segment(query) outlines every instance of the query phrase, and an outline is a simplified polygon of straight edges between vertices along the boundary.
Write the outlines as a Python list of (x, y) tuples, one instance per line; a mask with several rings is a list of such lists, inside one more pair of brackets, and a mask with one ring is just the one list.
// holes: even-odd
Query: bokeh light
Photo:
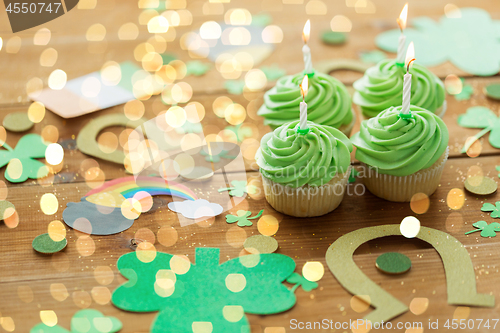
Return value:
[(47, 162), (51, 165), (58, 165), (63, 161), (64, 155), (64, 151), (61, 145), (57, 143), (52, 143), (47, 146), (45, 153), (45, 158)]
[(219, 39), (221, 36), (221, 28), (219, 24), (217, 22), (213, 21), (207, 21), (202, 24), (200, 28), (200, 37), (203, 39)]
[(448, 193), (446, 201), (449, 208), (456, 210), (460, 209), (464, 205), (465, 199), (464, 191), (458, 188), (452, 188)]
[(275, 216), (269, 215), (264, 215), (258, 220), (257, 225), (258, 231), (262, 234), (266, 236), (271, 236), (275, 234), (278, 231), (279, 227), (279, 223)]
[(43, 103), (39, 102), (34, 102), (29, 106), (28, 111), (28, 118), (34, 123), (38, 123), (42, 121), (45, 115), (45, 107)]
[(416, 217), (410, 216), (406, 216), (402, 221), (400, 225), (400, 231), (403, 236), (407, 238), (413, 238), (417, 236), (420, 230), (420, 222)]
[(303, 277), (310, 281), (314, 282), (318, 281), (323, 277), (324, 273), (324, 267), (322, 263), (317, 261), (311, 261), (305, 263), (302, 269), (302, 273)]
[(169, 29), (169, 23), (167, 19), (165, 17), (161, 16), (156, 16), (151, 18), (148, 22), (147, 27), (148, 25), (148, 31), (151, 33), (166, 33)]
[(352, 29), (352, 23), (348, 17), (341, 15), (337, 15), (332, 18), (332, 19), (330, 23), (330, 28), (331, 26), (332, 31), (339, 32), (350, 32)]
[(48, 81), (48, 85), (51, 89), (55, 90), (59, 90), (63, 89), (66, 84), (67, 79), (67, 75), (64, 71), (60, 69), (55, 69), (49, 76)]
[(420, 315), (424, 313), (428, 308), (429, 304), (429, 300), (428, 298), (424, 298), (416, 297), (418, 298), (413, 298), (411, 302), (410, 303), (409, 308), (412, 313), (416, 315)]
[(352, 297), (350, 301), (350, 305), (353, 310), (358, 313), (361, 313), (369, 309), (371, 303), (371, 299), (369, 295), (356, 295)]
[(281, 28), (279, 26), (275, 25), (269, 25), (264, 28), (262, 32), (262, 39), (265, 43), (269, 43), (274, 44), (281, 43), (283, 40), (283, 32)]
[(451, 74), (447, 75), (444, 82), (446, 90), (449, 94), (454, 95), (459, 94), (462, 90), (463, 86), (462, 82), (458, 76), (454, 74)]
[(424, 193), (417, 193), (412, 196), (412, 197), (410, 201), (410, 207), (413, 212), (417, 214), (423, 214), (427, 212), (429, 208), (430, 204), (430, 200), (428, 196)]
[(55, 242), (58, 242), (63, 240), (66, 236), (66, 230), (64, 225), (61, 221), (55, 220), (51, 222), (50, 222), (48, 226), (48, 234), (51, 239)]
[(40, 312), (40, 318), (43, 324), (48, 325), (46, 326), (52, 327), (56, 325), (58, 321), (58, 320), (57, 316), (55, 312), (51, 310), (43, 310), (41, 311)]
[(52, 215), (56, 213), (58, 209), (59, 204), (57, 198), (54, 194), (50, 193), (47, 193), (43, 194), (40, 200), (40, 206), (42, 210), (43, 213), (47, 215)]

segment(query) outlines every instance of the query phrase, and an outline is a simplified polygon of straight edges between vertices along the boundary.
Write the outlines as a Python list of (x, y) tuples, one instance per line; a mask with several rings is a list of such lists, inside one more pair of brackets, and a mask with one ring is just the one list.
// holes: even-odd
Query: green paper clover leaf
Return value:
[(4, 142), (3, 146), (7, 150), (0, 150), (0, 168), (7, 165), (7, 168), (4, 174), (7, 180), (13, 183), (18, 183), (26, 181), (28, 178), (33, 179), (44, 178), (48, 173), (48, 167), (35, 158), (44, 158), (47, 146), (43, 141), (42, 137), (36, 134), (28, 134), (20, 138), (14, 150)]
[[(496, 170), (500, 172), (500, 167), (500, 166), (496, 166)], [(500, 173), (498, 175), (499, 179), (500, 177)]]
[(474, 136), (475, 140), (470, 140), (467, 146), (462, 149), (462, 153), (465, 153), (472, 143), (488, 132), (490, 132), (489, 141), (492, 146), (496, 148), (500, 148), (500, 118), (496, 116), (496, 114), (488, 108), (480, 106), (476, 106), (468, 109), (465, 114), (460, 115), (458, 118), (458, 124), (463, 127), (470, 128), (482, 128), (484, 129)]
[(454, 96), (457, 101), (468, 100), (469, 100), (474, 91), (473, 87), (470, 85), (465, 83), (465, 80), (462, 78), (460, 78), (462, 83), (462, 89), (460, 93), (454, 95)]
[(190, 61), (186, 62), (186, 76), (191, 75), (197, 76), (201, 76), (205, 74), (211, 67), (211, 65), (197, 60), (193, 60), (195, 61)]
[(218, 189), (219, 192), (228, 191), (229, 189), (229, 195), (239, 197), (241, 197), (245, 196), (245, 193), (251, 194), (255, 194), (257, 190), (257, 187), (253, 185), (247, 185), (247, 181), (240, 181), (235, 180), (231, 181), (232, 187)]
[(233, 223), (237, 222), (237, 225), (241, 227), (248, 226), (252, 226), (253, 224), (250, 220), (259, 218), (262, 214), (264, 210), (262, 209), (258, 214), (253, 217), (248, 217), (252, 214), (251, 213), (250, 211), (240, 210), (237, 211), (237, 215), (234, 215), (230, 214), (226, 215), (226, 222), (229, 223)]
[(49, 326), (43, 323), (39, 323), (30, 330), (30, 333), (104, 333), (115, 333), (122, 329), (122, 323), (117, 318), (104, 316), (101, 312), (93, 309), (84, 309), (76, 312), (71, 321), (71, 332), (58, 325), (53, 326)]
[(288, 283), (295, 284), (295, 285), (292, 289), (292, 291), (294, 291), (299, 287), (297, 286), (301, 286), (304, 291), (309, 292), (318, 287), (318, 284), (315, 282), (307, 280), (306, 278), (297, 273), (293, 273), (293, 274), (289, 276), (286, 280)]
[(500, 230), (500, 224), (496, 222), (489, 224), (487, 222), (483, 221), (479, 221), (473, 224), (474, 227), (478, 229), (470, 231), (469, 231), (465, 233), (466, 235), (474, 232), (481, 231), (481, 236), (484, 237), (496, 237), (496, 232)]
[(225, 89), (231, 94), (237, 95), (241, 95), (243, 92), (245, 86), (245, 82), (242, 80), (226, 80), (224, 84)]
[(484, 203), (481, 209), (481, 211), (486, 212), (491, 212), (490, 216), (493, 218), (500, 218), (500, 201), (497, 201), (494, 205), (490, 203)]
[[(407, 45), (413, 40), (417, 54), (418, 63), (428, 66), (434, 66), (449, 61), (459, 68), (472, 74), (484, 76), (495, 75), (500, 71), (500, 35), (497, 20), (492, 20), (488, 12), (478, 8), (462, 8), (460, 18), (442, 16), (437, 22), (428, 17), (422, 17), (416, 18), (411, 22), (414, 28), (405, 28), (406, 41)], [(383, 50), (390, 52), (396, 52), (398, 47), (398, 41), (400, 34), (399, 28), (379, 34), (376, 39), (376, 45)]]
[(295, 262), (289, 257), (279, 254), (268, 254), (248, 255), (219, 264), (219, 248), (197, 248), (195, 252), (195, 264), (186, 262), (184, 258), (166, 253), (156, 252), (154, 258), (140, 256), (139, 252), (134, 252), (123, 255), (118, 259), (117, 266), (120, 272), (128, 281), (117, 288), (112, 295), (112, 303), (120, 309), (135, 312), (145, 312), (160, 311), (151, 327), (151, 333), (178, 332), (193, 332), (194, 328), (210, 332), (251, 332), (245, 313), (264, 315), (278, 313), (289, 309), (296, 303), (295, 295), (281, 283), (295, 270)]

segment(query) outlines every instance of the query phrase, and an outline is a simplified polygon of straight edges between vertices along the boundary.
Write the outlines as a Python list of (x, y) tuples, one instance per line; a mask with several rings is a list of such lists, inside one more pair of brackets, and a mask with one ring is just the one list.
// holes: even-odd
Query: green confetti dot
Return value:
[(347, 39), (347, 34), (343, 33), (344, 32), (324, 31), (322, 35), (322, 40), (325, 44), (336, 45), (345, 43)]
[(62, 250), (66, 247), (67, 243), (67, 239), (65, 237), (62, 241), (56, 242), (51, 239), (48, 233), (46, 233), (38, 236), (33, 240), (32, 245), (34, 249), (38, 252), (42, 253), (47, 254), (58, 252)]
[(486, 95), (491, 98), (496, 100), (500, 100), (500, 84), (492, 84), (490, 85), (489, 85), (484, 88), (485, 92)]
[(405, 255), (400, 253), (394, 252), (390, 252), (380, 255), (376, 260), (376, 267), (381, 271), (388, 274), (401, 274), (407, 272), (411, 267), (411, 260)]
[(3, 126), (8, 130), (14, 132), (21, 132), (26, 131), (33, 127), (34, 123), (30, 120), (27, 113), (23, 112), (17, 112), (11, 113), (6, 115), (3, 121)]
[(267, 236), (261, 235), (255, 235), (247, 238), (243, 245), (245, 249), (249, 252), (253, 254), (268, 253), (272, 253), (276, 251), (278, 247), (278, 243), (275, 238)]

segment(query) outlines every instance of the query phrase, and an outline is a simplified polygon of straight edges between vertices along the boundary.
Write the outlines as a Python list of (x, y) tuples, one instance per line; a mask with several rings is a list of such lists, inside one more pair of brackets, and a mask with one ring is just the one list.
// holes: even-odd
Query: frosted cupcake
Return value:
[[(376, 65), (367, 69), (363, 77), (354, 82), (353, 86), (356, 91), (353, 97), (353, 101), (359, 108), (364, 118), (366, 119), (374, 117), (382, 111), (392, 106), (402, 105), (403, 77), (406, 72), (406, 68), (398, 66), (394, 59), (386, 59), (381, 61)], [(409, 72), (412, 74), (411, 97), (412, 104), (421, 107), (434, 113), (442, 118), (446, 111), (446, 105), (444, 85), (440, 79), (426, 68), (418, 64), (414, 64)]]
[(352, 136), (351, 141), (357, 149), (355, 157), (361, 162), (363, 175), (360, 175), (369, 191), (377, 196), (390, 201), (403, 202), (409, 202), (414, 194), (421, 192), (429, 196), (435, 191), (438, 186), (448, 154), (448, 131), (444, 122), (435, 114), (422, 108), (411, 105), (410, 110), (413, 118), (405, 119), (400, 117), (401, 107), (391, 107), (381, 112), (375, 117), (362, 122), (360, 130)]
[(320, 125), (308, 121), (309, 130), (307, 134), (296, 133), (300, 121), (293, 121), (279, 127), (262, 138), (260, 147), (256, 154), (256, 161), (259, 166), (263, 181), (265, 196), (270, 205), (276, 210), (285, 214), (298, 217), (317, 216), (326, 214), (337, 208), (343, 198), (350, 171), (350, 153), (353, 147), (348, 138), (340, 131), (332, 127)]
[[(307, 119), (318, 124), (331, 126), (338, 129), (347, 136), (349, 136), (356, 120), (352, 107), (352, 101), (350, 96), (344, 85), (338, 80), (326, 74), (320, 73), (316, 73), (309, 77), (309, 91), (305, 100), (308, 105)], [(277, 81), (276, 86), (265, 93), (264, 98), (264, 103), (259, 110), (257, 114), (265, 118), (264, 123), (274, 129), (286, 123), (299, 119), (299, 104), (302, 100), (301, 92), (299, 86), (305, 74), (301, 73), (293, 76), (284, 76)]]

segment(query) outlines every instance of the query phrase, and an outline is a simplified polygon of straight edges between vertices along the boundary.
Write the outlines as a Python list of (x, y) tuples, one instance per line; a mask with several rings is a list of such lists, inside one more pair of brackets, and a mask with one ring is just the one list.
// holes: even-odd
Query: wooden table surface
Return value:
[[(465, 308), (447, 304), (446, 285), (442, 261), (434, 249), (420, 240), (391, 237), (368, 242), (356, 251), (354, 260), (368, 277), (408, 306), (414, 298), (428, 298), (429, 306), (425, 313), (416, 315), (409, 311), (392, 322), (423, 322), (425, 327), (429, 320), (444, 322), (449, 319), (500, 319), (500, 238), (481, 238), (478, 233), (465, 235), (475, 221), (495, 222), (488, 214), (479, 211), (483, 203), (500, 200), (499, 192), (483, 198), (464, 191), (465, 205), (455, 210), (450, 208), (447, 199), (452, 192), (461, 189), (471, 166), (498, 181), (495, 166), (500, 165), (500, 150), (490, 146), (486, 136), (481, 140), (482, 150), (479, 157), (471, 158), (459, 151), (467, 137), (476, 134), (480, 130), (460, 128), (456, 123), (457, 117), (473, 105), (485, 105), (498, 114), (499, 103), (485, 97), (482, 90), (485, 85), (500, 81), (498, 76), (484, 78), (474, 77), (446, 63), (431, 69), (442, 78), (452, 73), (464, 77), (475, 90), (470, 100), (458, 101), (452, 96), (447, 95), (448, 111), (444, 119), (450, 131), (450, 155), (438, 190), (431, 196), (429, 209), (424, 214), (415, 214), (408, 203), (390, 203), (365, 192), (362, 196), (348, 195), (334, 212), (318, 218), (295, 218), (276, 213), (261, 195), (253, 195), (231, 210), (246, 209), (255, 213), (262, 209), (279, 220), (279, 229), (274, 236), (280, 245), (277, 253), (288, 255), (296, 261), (298, 273), (307, 261), (320, 261), (325, 267), (325, 275), (319, 282), (319, 288), (308, 293), (299, 288), (296, 292), (298, 303), (290, 310), (280, 314), (264, 316), (248, 315), (253, 333), (304, 332), (308, 330), (291, 330), (291, 319), (306, 322), (326, 319), (341, 322), (363, 318), (371, 309), (359, 314), (350, 306), (352, 296), (342, 288), (327, 268), (325, 260), (326, 250), (337, 238), (356, 229), (385, 224), (399, 224), (405, 216), (417, 215), (422, 225), (447, 232), (464, 244), (470, 255), (475, 271), (478, 292), (495, 295), (495, 308)], [(137, 229), (148, 228), (156, 234), (160, 227), (171, 226), (177, 231), (178, 241), (168, 248), (156, 241), (155, 246), (158, 251), (194, 257), (195, 247), (220, 247), (222, 261), (244, 255), (242, 240), (259, 233), (256, 224), (243, 228), (227, 224), (224, 215), (182, 228), (175, 213), (165, 208), (171, 197), (155, 199), (157, 209), (141, 216), (130, 229), (112, 236), (91, 236), (96, 251), (79, 253), (76, 244), (81, 233), (67, 227), (68, 246), (64, 251), (51, 255), (41, 255), (32, 249), (31, 242), (37, 235), (47, 232), (47, 225), (54, 220), (61, 220), (66, 203), (78, 201), (89, 189), (84, 176), (85, 166), (92, 158), (75, 149), (65, 149), (65, 159), (52, 179), (13, 184), (6, 181), (8, 192), (7, 200), (14, 204), (19, 216), (19, 226), (11, 229), (0, 223), (0, 331), (27, 332), (40, 321), (40, 310), (54, 310), (60, 325), (68, 329), (73, 314), (81, 308), (93, 308), (123, 321), (123, 332), (147, 332), (156, 313), (141, 314), (122, 311), (113, 306), (106, 295), (126, 280), (117, 272), (116, 261), (121, 255), (131, 252), (129, 245)], [(12, 35), (4, 7), (0, 6), (0, 33), (3, 43), (0, 53), (0, 121), (11, 112), (26, 111), (30, 104), (27, 94), (27, 82), (38, 77), (46, 88), (48, 76), (54, 69), (63, 69), (69, 80), (97, 70), (107, 61), (134, 61), (134, 49), (151, 37), (145, 25), (139, 24), (139, 15), (143, 12), (133, 0), (80, 0), (80, 5), (62, 17), (37, 27)], [(376, 13), (362, 14), (345, 5), (356, 1), (323, 1), (328, 9), (326, 15), (307, 15), (304, 9), (308, 0), (285, 1), (277, 0), (248, 1), (236, 0), (222, 4), (210, 4), (206, 1), (177, 0), (170, 3), (185, 3), (192, 16), (192, 24), (170, 30), (166, 50), (185, 62), (191, 60), (188, 53), (180, 47), (180, 37), (208, 20), (223, 21), (224, 13), (203, 15), (203, 7), (226, 11), (231, 8), (246, 8), (254, 15), (266, 10), (272, 15), (272, 23), (282, 28), (284, 39), (260, 66), (277, 64), (291, 74), (303, 70), (300, 35), (305, 19), (311, 18), (313, 31), (310, 43), (313, 63), (334, 58), (359, 59), (359, 52), (375, 49), (374, 38), (379, 32), (396, 27), (395, 22), (405, 0), (372, 0)], [(202, 122), (206, 134), (217, 134), (230, 124), (212, 112), (215, 98), (226, 96), (247, 109), (246, 122), (254, 131), (242, 144), (245, 167), (235, 171), (260, 186), (260, 177), (253, 156), (262, 135), (269, 131), (255, 112), (262, 103), (263, 92), (233, 96), (224, 90), (224, 79), (216, 69), (201, 77), (189, 76), (182, 80), (194, 88), (191, 100), (203, 104), (206, 115)], [(40, 134), (47, 125), (55, 125), (59, 131), (59, 142), (71, 142), (87, 122), (100, 115), (124, 112), (122, 105), (77, 118), (64, 119), (47, 110), (44, 119), (28, 132)], [(408, 274), (394, 276), (384, 275), (375, 268), (375, 260), (382, 252), (401, 251), (411, 258), (413, 266)], [(327, 46), (321, 42), (320, 33), (329, 27), (330, 20), (337, 14), (348, 16), (353, 26), (347, 43), (341, 46)], [(426, 15), (438, 20), (448, 2), (443, 0), (421, 0), (410, 3), (410, 17)], [(476, 6), (488, 10), (494, 19), (500, 19), (500, 2), (493, 0), (454, 0), (458, 7)], [(95, 159), (106, 180), (127, 176), (123, 166)], [(38, 202), (44, 193), (54, 193), (60, 203), (55, 215), (44, 215)], [(86, 30), (96, 22), (106, 27), (106, 40), (99, 42), (86, 41)], [(118, 28), (129, 21), (140, 28), (137, 39), (123, 41), (118, 38)], [(166, 108), (156, 95), (144, 102), (147, 118), (152, 118)], [(49, 46), (58, 52), (57, 62), (51, 67), (40, 67), (39, 56)], [(34, 45), (33, 36), (41, 27), (49, 28), (52, 35), (48, 45)], [(351, 83), (362, 74), (340, 70), (331, 74), (341, 79), (352, 92)], [(104, 266), (113, 270), (112, 278), (104, 283), (95, 277), (95, 270)], [(8, 131), (6, 142), (13, 148), (22, 135)], [(16, 43), (20, 37), (21, 47), (16, 53), (9, 53), (9, 42)], [(64, 286), (67, 293), (51, 294), (51, 286)], [(496, 332), (492, 328), (465, 330), (465, 332)], [(223, 181), (214, 176), (213, 188), (223, 187)], [(405, 331), (411, 333), (432, 331), (427, 329)], [(239, 237), (228, 242), (228, 233)], [(264, 91), (273, 86), (275, 81), (269, 81)], [(342, 332), (351, 330), (314, 330)], [(121, 128), (111, 128), (117, 134)]]

